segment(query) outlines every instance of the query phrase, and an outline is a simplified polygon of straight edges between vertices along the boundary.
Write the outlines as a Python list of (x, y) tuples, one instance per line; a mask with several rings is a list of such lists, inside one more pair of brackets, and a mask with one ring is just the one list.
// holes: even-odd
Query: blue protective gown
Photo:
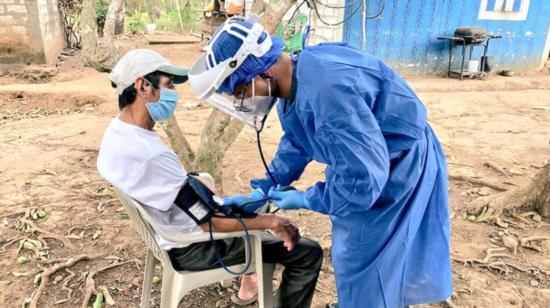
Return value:
[[(288, 185), (299, 178), (307, 164), (312, 160), (326, 164), (325, 181), (317, 183), (304, 192), (312, 210), (329, 215), (332, 222), (332, 252), (338, 297), (340, 307), (401, 307), (408, 305), (441, 301), (451, 296), (452, 284), (450, 264), (448, 192), (445, 156), (436, 135), (428, 124), (426, 109), (407, 83), (382, 62), (344, 44), (329, 43), (307, 48), (298, 55), (295, 71), (296, 96), (293, 101), (281, 101), (277, 107), (284, 132), (277, 152), (270, 165), (270, 170), (280, 185)], [(268, 178), (253, 182), (265, 189), (273, 184)]]

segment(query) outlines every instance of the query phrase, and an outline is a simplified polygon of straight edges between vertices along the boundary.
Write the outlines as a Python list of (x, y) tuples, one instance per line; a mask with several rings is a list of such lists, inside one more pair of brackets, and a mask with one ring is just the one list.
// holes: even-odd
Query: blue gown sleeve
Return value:
[[(317, 183), (305, 192), (305, 197), (311, 210), (331, 215), (343, 215), (355, 212), (367, 211), (374, 203), (381, 193), (389, 177), (389, 156), (385, 140), (376, 119), (370, 109), (362, 108), (356, 111), (350, 111), (327, 118), (316, 133), (323, 155), (327, 159), (326, 181)], [(360, 95), (345, 95), (346, 104), (360, 106), (365, 104)]]
[(273, 183), (268, 173), (264, 179), (255, 179), (251, 180), (251, 186), (254, 188), (261, 188), (267, 195), (269, 188), (278, 184), (283, 186), (287, 186), (300, 177), (308, 163), (311, 161), (311, 157), (306, 153), (304, 149), (295, 142), (292, 134), (285, 132), (280, 141), (278, 149), (270, 164), (269, 169), (272, 175), (274, 176), (277, 183)]

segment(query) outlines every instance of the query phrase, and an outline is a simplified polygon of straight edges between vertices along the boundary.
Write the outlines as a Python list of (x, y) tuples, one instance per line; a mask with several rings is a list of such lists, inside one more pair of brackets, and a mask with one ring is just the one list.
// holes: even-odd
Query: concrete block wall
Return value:
[(55, 63), (64, 46), (64, 40), (60, 14), (58, 6), (58, 0), (38, 0), (37, 4), (39, 20), (39, 24), (44, 44), (44, 51), (47, 64), (48, 63)]
[[(310, 39), (310, 44), (314, 44), (327, 41), (341, 41), (343, 33), (343, 24), (336, 26), (330, 26), (326, 25), (319, 20), (313, 11), (311, 15), (311, 25), (314, 30), (314, 32)], [(317, 7), (323, 21), (330, 24), (341, 22), (344, 17), (344, 9), (338, 8), (330, 8), (317, 3)], [(321, 0), (321, 2), (331, 6), (340, 7), (346, 3), (341, 0)]]
[(57, 5), (57, 0), (0, 0), (0, 64), (14, 64), (25, 63), (52, 64), (56, 62), (58, 55), (63, 48), (63, 35), (59, 13)]
[[(308, 16), (311, 28), (315, 30), (310, 36), (309, 41), (309, 45), (314, 45), (323, 42), (342, 41), (343, 33), (343, 24), (336, 26), (329, 26), (322, 23), (317, 17), (313, 9), (309, 9), (306, 5), (301, 5), (299, 12)], [(317, 7), (323, 21), (332, 24), (340, 22), (344, 17), (344, 9), (340, 8), (329, 8), (318, 3)], [(318, 0), (322, 3), (337, 7), (340, 7), (344, 5), (344, 0)], [(291, 8), (283, 18), (284, 21), (288, 21), (291, 17), (295, 10), (295, 6)], [(276, 0), (271, 0), (270, 3)], [(298, 1), (299, 4), (302, 1)]]

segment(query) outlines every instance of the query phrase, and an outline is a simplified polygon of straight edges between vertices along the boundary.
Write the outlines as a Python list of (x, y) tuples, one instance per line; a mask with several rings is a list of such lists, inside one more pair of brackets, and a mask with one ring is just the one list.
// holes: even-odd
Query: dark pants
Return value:
[[(278, 263), (285, 267), (282, 276), (282, 281), (278, 291), (275, 295), (275, 307), (310, 307), (323, 257), (323, 252), (318, 243), (308, 239), (301, 239), (291, 252), (287, 251), (280, 239), (270, 234), (266, 233), (262, 240), (262, 255), (264, 263)], [(175, 248), (168, 252), (175, 270), (198, 271), (220, 267), (215, 251), (210, 242), (195, 243), (183, 248)], [(241, 238), (231, 238), (216, 241), (216, 245), (226, 266), (244, 263), (245, 259), (245, 241)]]

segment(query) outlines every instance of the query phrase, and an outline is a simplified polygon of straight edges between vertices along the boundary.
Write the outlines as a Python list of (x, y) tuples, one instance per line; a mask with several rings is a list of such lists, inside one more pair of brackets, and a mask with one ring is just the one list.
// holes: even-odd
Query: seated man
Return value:
[[(209, 230), (209, 222), (198, 224), (179, 207), (174, 202), (188, 178), (175, 153), (167, 148), (153, 129), (156, 122), (167, 120), (174, 112), (179, 97), (173, 85), (187, 81), (187, 70), (171, 64), (156, 51), (137, 49), (129, 52), (120, 59), (109, 77), (118, 94), (120, 114), (112, 120), (104, 135), (98, 156), (97, 167), (101, 176), (131, 197), (144, 204), (144, 208), (160, 227), (176, 232), (201, 232)], [(294, 224), (285, 218), (274, 215), (259, 215), (243, 220), (249, 230), (271, 230), (276, 236), (266, 234), (262, 247), (264, 263), (280, 263), (285, 267), (281, 284), (275, 298), (275, 307), (310, 307), (322, 261), (322, 250), (316, 242), (300, 238), (298, 230)], [(214, 247), (210, 242), (198, 243), (185, 246), (170, 242), (157, 235), (159, 246), (167, 251), (176, 270), (204, 270), (220, 266)], [(224, 263), (228, 266), (243, 263), (245, 259), (245, 243), (241, 237), (215, 241)], [(214, 232), (230, 232), (243, 230), (238, 220), (213, 217), (209, 221)], [(240, 298), (255, 296), (258, 288), (243, 278), (239, 294)]]

